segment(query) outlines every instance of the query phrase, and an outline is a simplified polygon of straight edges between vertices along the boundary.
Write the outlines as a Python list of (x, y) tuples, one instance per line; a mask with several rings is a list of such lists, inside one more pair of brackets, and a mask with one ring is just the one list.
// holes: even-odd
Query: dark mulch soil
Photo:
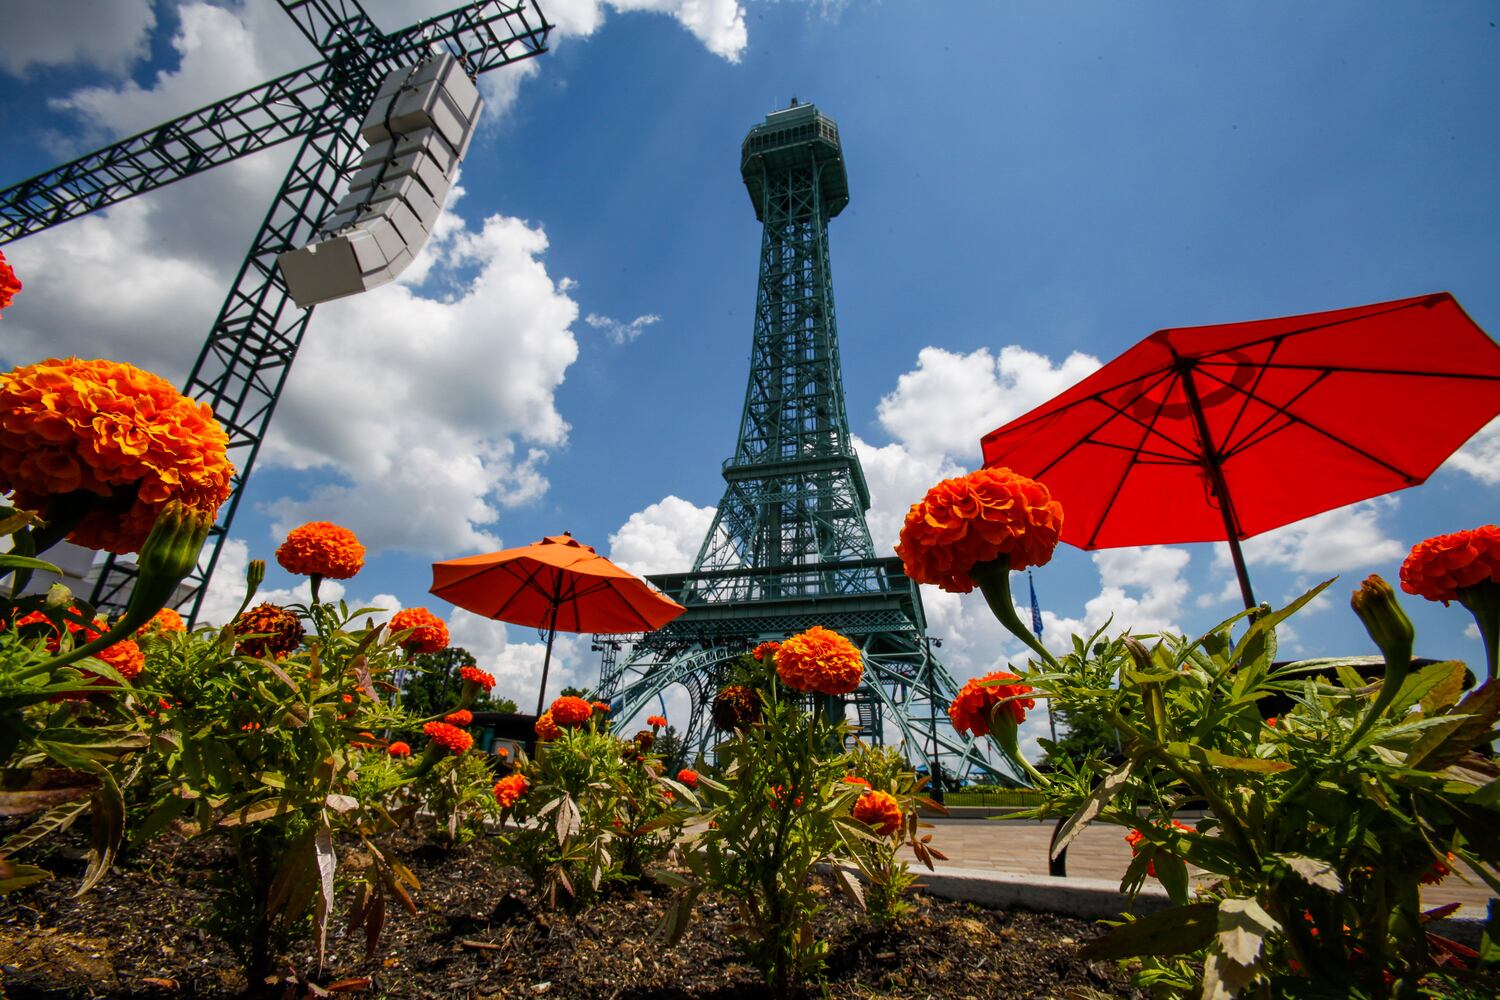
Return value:
[[(698, 902), (697, 919), (678, 947), (669, 949), (653, 936), (669, 897), (663, 892), (623, 890), (576, 914), (546, 912), (520, 873), (497, 866), (483, 841), (449, 852), (412, 842), (394, 846), (421, 881), (418, 918), (395, 912), (375, 958), (365, 958), (362, 940), (341, 937), (342, 921), (337, 914), (322, 984), (350, 977), (370, 977), (366, 997), (563, 998), (746, 1000), (767, 996), (756, 971), (739, 960), (730, 935), (731, 907), (709, 896)], [(81, 836), (45, 861), (59, 877), (0, 900), (0, 997), (23, 998), (154, 998), (235, 996), (246, 984), (227, 948), (198, 927), (209, 901), (207, 886), (213, 872), (228, 862), (221, 846), (208, 842), (159, 841), (124, 859), (97, 889), (81, 899), (72, 899), (83, 865)], [(913, 912), (896, 928), (877, 932), (861, 924), (838, 891), (826, 887), (822, 927), (831, 944), (829, 996), (868, 998), (1062, 998), (1083, 987), (1114, 996), (1134, 996), (1111, 963), (1085, 963), (1074, 957), (1078, 944), (1100, 931), (1089, 922), (1020, 911), (997, 912), (916, 895)], [(309, 953), (293, 958), (304, 974), (314, 971)]]

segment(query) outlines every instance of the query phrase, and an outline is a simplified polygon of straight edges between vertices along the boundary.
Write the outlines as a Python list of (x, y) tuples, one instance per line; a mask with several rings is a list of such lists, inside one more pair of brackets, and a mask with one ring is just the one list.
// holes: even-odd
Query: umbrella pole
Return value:
[(551, 654), (556, 633), (556, 625), (558, 610), (558, 606), (555, 602), (552, 608), (551, 619), (549, 627), (540, 688), (536, 713), (539, 717), (543, 712), (543, 707), (545, 703), (545, 694)]
[(1212, 438), (1192, 374), (1193, 366), (1191, 360), (1179, 358), (1177, 367), (1197, 426), (1205, 465), (1209, 475), (1212, 488), (1219, 501), (1220, 511), (1226, 530), (1226, 534), (1244, 604), (1247, 610), (1254, 609), (1256, 604), (1239, 538), (1239, 529), (1232, 502), (1217, 451)]
[(541, 716), (541, 706), (546, 705), (547, 695), (547, 667), (552, 666), (552, 640), (558, 638), (558, 607), (562, 607), (562, 574), (559, 572), (555, 588), (552, 592), (552, 619), (547, 626), (547, 652), (541, 659), (541, 690), (537, 692), (537, 716)]

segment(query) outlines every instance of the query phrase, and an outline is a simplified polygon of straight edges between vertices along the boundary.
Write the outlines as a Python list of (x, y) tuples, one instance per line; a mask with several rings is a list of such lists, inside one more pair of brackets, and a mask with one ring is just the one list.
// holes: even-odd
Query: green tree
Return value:
[(668, 775), (675, 777), (680, 770), (690, 766), (688, 748), (673, 726), (669, 725), (664, 732), (658, 734), (653, 745), (653, 750), (661, 759)]
[[(457, 704), (463, 683), (459, 673), (460, 668), (476, 663), (473, 654), (461, 647), (452, 646), (438, 652), (413, 655), (407, 667), (409, 671), (401, 699), (401, 707), (411, 714), (422, 718), (445, 713)], [(473, 711), (516, 712), (516, 703), (508, 698), (494, 698), (481, 691), (471, 705)]]

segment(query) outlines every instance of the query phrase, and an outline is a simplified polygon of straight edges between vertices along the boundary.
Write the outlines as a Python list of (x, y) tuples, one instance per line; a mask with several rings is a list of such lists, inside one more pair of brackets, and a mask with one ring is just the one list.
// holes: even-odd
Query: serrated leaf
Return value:
[(1465, 665), (1459, 661), (1446, 661), (1422, 669), (1436, 671), (1442, 668), (1442, 676), (1419, 699), (1424, 715), (1431, 716), (1456, 703), (1462, 692), (1467, 673)]
[(315, 860), (318, 873), (318, 892), (314, 917), (317, 940), (318, 960), (318, 972), (320, 976), (325, 963), (326, 952), (327, 925), (334, 906), (334, 876), (337, 862), (330, 828), (325, 825), (318, 828), (314, 841)]
[(841, 889), (853, 905), (862, 913), (866, 911), (867, 907), (863, 891), (856, 878), (847, 870), (840, 866), (835, 866), (834, 873), (837, 881)]
[(0, 857), (0, 897), (7, 894), (53, 877), (51, 873), (36, 866), (21, 864), (13, 864)]
[(1288, 762), (1268, 759), (1239, 757), (1186, 742), (1174, 742), (1167, 745), (1165, 749), (1169, 753), (1180, 758), (1218, 767), (1262, 773), (1278, 773), (1292, 769), (1293, 765)]
[(1085, 944), (1080, 950), (1079, 956), (1090, 959), (1124, 959), (1147, 955), (1167, 956), (1192, 953), (1206, 946), (1212, 941), (1217, 929), (1216, 903), (1193, 903), (1163, 910), (1112, 928), (1108, 933)]
[(274, 796), (248, 805), (227, 814), (220, 818), (217, 825), (224, 827), (247, 825), (275, 816), (286, 810), (287, 806), (281, 796)]
[(92, 815), (88, 866), (75, 897), (83, 895), (95, 886), (109, 870), (124, 839), (126, 806), (120, 788), (112, 775), (106, 772), (102, 776), (102, 783), (91, 798)]
[(1334, 893), (1340, 893), (1343, 889), (1341, 880), (1333, 866), (1323, 860), (1292, 853), (1273, 854), (1273, 856), (1284, 862), (1293, 872), (1310, 885)]
[(1252, 898), (1234, 898), (1220, 901), (1218, 909), (1217, 947), (1233, 962), (1244, 967), (1255, 963), (1262, 950), (1266, 936), (1280, 929), (1280, 925)]
[(1130, 778), (1136, 762), (1134, 758), (1130, 758), (1101, 780), (1081, 807), (1067, 820), (1054, 838), (1051, 847), (1049, 858), (1054, 859), (1097, 816), (1106, 804), (1113, 800), (1126, 785)]

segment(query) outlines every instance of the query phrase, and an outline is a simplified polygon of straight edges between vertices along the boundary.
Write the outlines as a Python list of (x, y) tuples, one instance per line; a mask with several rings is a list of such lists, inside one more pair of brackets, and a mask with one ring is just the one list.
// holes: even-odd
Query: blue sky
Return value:
[[(743, 133), (794, 95), (834, 116), (841, 130), (853, 198), (830, 232), (848, 411), (873, 489), (876, 547), (889, 546), (902, 513), (938, 477), (977, 465), (979, 435), (1038, 404), (1156, 328), (1282, 316), (1449, 289), (1484, 329), (1500, 332), (1500, 188), (1497, 184), (1500, 17), (1490, 3), (778, 3), (726, 0), (539, 1), (558, 26), (549, 55), (486, 77), (487, 117), (430, 252), (396, 285), (319, 309), (224, 555), (228, 567), (271, 553), (286, 527), (317, 518), (355, 527), (373, 551), (349, 598), (447, 610), (425, 596), (431, 560), (531, 541), (565, 529), (643, 572), (686, 569), (723, 489), (718, 466), (733, 451), (748, 360), (759, 231), (736, 169)], [(9, 365), (67, 353), (125, 359), (182, 381), (287, 161), (275, 150), (4, 248), (27, 287), (0, 326), (0, 359)], [(118, 3), (26, 6), (0, 41), (2, 184), (314, 59), (274, 3)], [(1500, 429), (1491, 429), (1423, 486), (1247, 542), (1257, 592), (1275, 602), (1338, 573), (1333, 599), (1295, 620), (1289, 651), (1311, 655), (1370, 651), (1344, 601), (1364, 573), (1394, 574), (1409, 545), (1431, 535), (1494, 521), (1500, 489)], [(1201, 630), (1236, 609), (1231, 569), (1212, 545), (1084, 553), (1064, 547), (1036, 579), (1052, 642), (1115, 614), (1116, 624)], [(977, 600), (926, 592), (929, 619), (960, 679), (1018, 651)], [(541, 653), (535, 634), (458, 615), (453, 630), (519, 698), (535, 688)], [(1464, 611), (1411, 601), (1423, 655), (1479, 657)], [(598, 677), (586, 641), (561, 641), (556, 685)], [(387, 0), (366, 6), (387, 29), (445, 8), (445, 3)], [(217, 607), (238, 604), (232, 580), (223, 579)], [(296, 583), (273, 567), (270, 588)]]

